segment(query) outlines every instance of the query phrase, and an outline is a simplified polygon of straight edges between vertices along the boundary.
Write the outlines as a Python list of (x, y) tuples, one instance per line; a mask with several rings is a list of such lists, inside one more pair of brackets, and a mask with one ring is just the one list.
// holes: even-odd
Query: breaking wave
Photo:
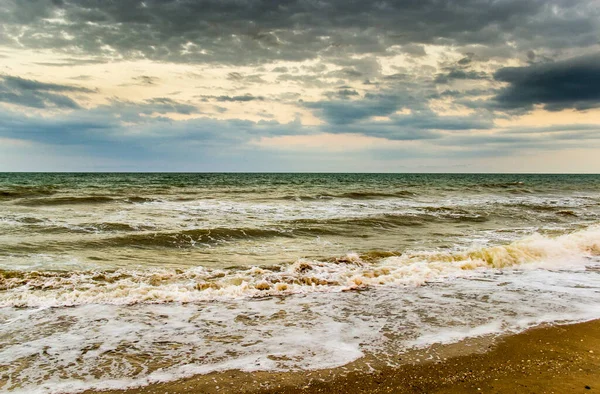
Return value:
[(594, 227), (553, 238), (536, 235), (505, 245), (459, 252), (417, 252), (401, 254), (393, 252), (374, 252), (364, 255), (352, 254), (322, 261), (302, 259), (290, 264), (226, 269), (211, 269), (200, 267), (189, 269), (121, 270), (71, 272), (52, 271), (0, 271), (0, 306), (29, 307), (52, 307), (88, 304), (123, 304), (179, 302), (184, 303), (236, 298), (274, 296), (318, 292), (335, 292), (364, 289), (374, 286), (420, 286), (432, 282), (475, 275), (490, 269), (583, 269), (600, 255), (600, 227)]

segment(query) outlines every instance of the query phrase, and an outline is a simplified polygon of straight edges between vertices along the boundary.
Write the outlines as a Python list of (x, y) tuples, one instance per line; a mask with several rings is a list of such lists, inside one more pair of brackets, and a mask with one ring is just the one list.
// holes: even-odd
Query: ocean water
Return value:
[(132, 387), (220, 370), (301, 370), (341, 366), (368, 354), (393, 365), (399, 352), (481, 335), (519, 331), (543, 323), (562, 323), (600, 318), (600, 175), (280, 174), (0, 174), (0, 391), (34, 393), (78, 392), (87, 389)]

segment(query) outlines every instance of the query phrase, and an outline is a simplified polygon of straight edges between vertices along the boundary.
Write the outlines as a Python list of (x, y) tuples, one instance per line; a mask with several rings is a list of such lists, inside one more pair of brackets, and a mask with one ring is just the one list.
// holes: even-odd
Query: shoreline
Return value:
[(169, 382), (153, 384), (133, 389), (100, 391), (88, 390), (83, 393), (137, 394), (146, 393), (239, 393), (256, 394), (279, 393), (436, 393), (514, 393), (560, 393), (593, 392), (600, 391), (600, 319), (581, 323), (539, 326), (520, 333), (496, 337), (473, 338), (454, 344), (438, 345), (397, 355), (402, 364), (393, 367), (387, 366), (368, 355), (347, 365), (331, 369), (288, 372), (243, 372), (236, 370), (209, 373)]

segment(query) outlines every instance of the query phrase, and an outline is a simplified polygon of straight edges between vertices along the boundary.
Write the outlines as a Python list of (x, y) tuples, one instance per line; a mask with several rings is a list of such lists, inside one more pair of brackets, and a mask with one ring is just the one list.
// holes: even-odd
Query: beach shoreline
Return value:
[(218, 372), (126, 390), (88, 391), (84, 393), (136, 394), (141, 393), (257, 393), (422, 393), (479, 393), (571, 393), (600, 391), (600, 319), (582, 323), (540, 326), (521, 333), (499, 337), (476, 338), (449, 345), (437, 345), (397, 356), (405, 361), (398, 366), (377, 365), (377, 359), (367, 356), (345, 366), (324, 370), (293, 372), (242, 372), (237, 370)]
[[(0, 182), (0, 297), (2, 332), (0, 343), (0, 392), (51, 394), (139, 388), (136, 392), (260, 393), (265, 392), (402, 392), (447, 390), (465, 382), (480, 384), (483, 378), (504, 379), (495, 369), (514, 377), (516, 371), (541, 369), (525, 363), (519, 369), (507, 370), (503, 366), (531, 362), (556, 369), (565, 368), (559, 361), (537, 360), (526, 353), (507, 364), (506, 357), (476, 359), (516, 333), (537, 325), (581, 322), (600, 319), (600, 175), (350, 174), (0, 174)], [(477, 370), (485, 362), (489, 369)]]

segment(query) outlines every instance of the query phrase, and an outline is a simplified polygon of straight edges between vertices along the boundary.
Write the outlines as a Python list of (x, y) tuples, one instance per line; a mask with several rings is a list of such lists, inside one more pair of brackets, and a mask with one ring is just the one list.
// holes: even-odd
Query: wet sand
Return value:
[(285, 393), (517, 393), (587, 393), (600, 392), (600, 320), (585, 323), (535, 328), (520, 334), (498, 338), (486, 338), (467, 341), (452, 345), (439, 345), (420, 351), (396, 356), (400, 366), (390, 368), (367, 356), (344, 367), (317, 371), (282, 373), (228, 371), (197, 376), (168, 383), (155, 384), (137, 389), (102, 392), (135, 394), (140, 393)]

